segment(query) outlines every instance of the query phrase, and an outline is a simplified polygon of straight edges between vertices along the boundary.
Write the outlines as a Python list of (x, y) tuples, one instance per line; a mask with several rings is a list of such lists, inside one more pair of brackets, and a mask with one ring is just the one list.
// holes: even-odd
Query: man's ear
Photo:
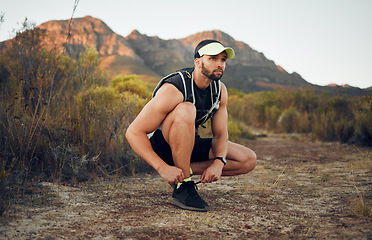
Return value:
[(194, 62), (195, 67), (201, 68), (201, 58), (196, 58), (195, 57)]

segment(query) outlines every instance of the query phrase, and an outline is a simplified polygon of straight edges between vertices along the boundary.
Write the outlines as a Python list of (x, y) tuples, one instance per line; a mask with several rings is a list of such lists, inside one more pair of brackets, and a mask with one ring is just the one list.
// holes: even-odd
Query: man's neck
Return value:
[(200, 71), (196, 71), (194, 70), (193, 74), (193, 78), (196, 85), (201, 89), (206, 89), (210, 84), (212, 80), (206, 76)]

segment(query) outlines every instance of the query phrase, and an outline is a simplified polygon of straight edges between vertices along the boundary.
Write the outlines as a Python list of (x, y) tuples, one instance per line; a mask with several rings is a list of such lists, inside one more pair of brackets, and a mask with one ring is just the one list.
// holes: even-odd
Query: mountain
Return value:
[[(48, 47), (58, 47), (61, 51), (65, 50), (70, 56), (75, 57), (89, 45), (95, 49), (101, 58), (101, 63), (99, 67), (103, 70), (108, 70), (112, 76), (128, 74), (137, 74), (142, 79), (149, 82), (157, 82), (161, 77), (181, 68), (193, 66), (194, 47), (203, 39), (215, 39), (234, 49), (237, 57), (228, 61), (223, 80), (227, 87), (239, 89), (245, 92), (268, 90), (278, 87), (289, 89), (295, 89), (308, 86), (313, 87), (317, 91), (336, 91), (340, 93), (349, 93), (359, 95), (364, 93), (362, 89), (350, 87), (348, 88), (324, 87), (313, 85), (304, 80), (298, 73), (288, 73), (283, 67), (276, 65), (274, 61), (268, 59), (261, 53), (253, 49), (247, 44), (236, 40), (227, 34), (217, 30), (201, 32), (182, 39), (165, 40), (155, 36), (147, 36), (135, 30), (125, 37), (119, 35), (114, 32), (102, 21), (89, 15), (83, 18), (74, 18), (70, 25), (70, 20), (53, 20), (42, 24), (38, 27), (47, 30), (50, 40), (45, 43)], [(67, 39), (68, 33), (70, 37)]]
[[(283, 68), (276, 65), (273, 61), (268, 59), (261, 53), (256, 51), (246, 44), (235, 40), (226, 33), (216, 30), (198, 33), (182, 39), (165, 40), (160, 38), (147, 36), (135, 30), (131, 32), (128, 36), (123, 37), (115, 33), (102, 21), (92, 17), (88, 16), (86, 17), (73, 19), (69, 29), (69, 20), (51, 21), (41, 24), (39, 27), (47, 30), (48, 34), (53, 41), (47, 43), (49, 47), (57, 46), (65, 48), (67, 53), (72, 56), (77, 56), (79, 52), (83, 51), (86, 45), (93, 47), (99, 54), (102, 60), (100, 66), (101, 69), (110, 71), (112, 76), (135, 73), (140, 76), (143, 80), (151, 82), (156, 82), (163, 76), (183, 67), (193, 66), (193, 60), (194, 48), (201, 40), (208, 39), (215, 39), (233, 48), (237, 53), (235, 58), (229, 61), (223, 80), (228, 87), (238, 88), (246, 92), (270, 89), (281, 86), (294, 88), (299, 87), (312, 86), (296, 73), (289, 74)], [(66, 44), (66, 37), (69, 32), (70, 38)]]

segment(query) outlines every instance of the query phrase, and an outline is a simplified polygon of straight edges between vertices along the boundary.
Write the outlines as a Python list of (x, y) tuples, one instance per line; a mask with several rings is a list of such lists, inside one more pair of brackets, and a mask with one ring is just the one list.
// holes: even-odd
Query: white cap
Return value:
[(202, 57), (204, 55), (217, 55), (224, 51), (227, 53), (227, 57), (228, 59), (232, 59), (235, 57), (235, 53), (233, 49), (229, 47), (224, 47), (221, 43), (217, 42), (213, 42), (201, 47), (198, 51), (200, 57)]

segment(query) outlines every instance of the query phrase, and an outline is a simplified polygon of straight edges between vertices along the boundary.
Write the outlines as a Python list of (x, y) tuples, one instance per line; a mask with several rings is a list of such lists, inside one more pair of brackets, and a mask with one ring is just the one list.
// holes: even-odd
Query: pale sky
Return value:
[[(150, 36), (157, 36), (163, 40), (183, 38), (201, 31), (220, 30), (226, 33), (238, 41), (242, 41), (263, 54), (290, 73), (297, 72), (308, 82), (319, 85), (326, 85), (330, 83), (343, 84), (364, 88), (372, 86), (372, 0), (211, 0), (189, 0), (185, 1), (171, 0), (79, 0), (74, 17), (83, 17), (89, 15), (102, 20), (116, 33), (125, 37), (133, 30), (137, 30), (141, 33)], [(0, 42), (12, 38), (12, 29), (20, 29), (20, 24), (27, 18), (38, 25), (50, 20), (65, 20), (71, 17), (75, 0), (0, 0), (0, 13), (4, 14), (4, 21), (0, 26)]]

